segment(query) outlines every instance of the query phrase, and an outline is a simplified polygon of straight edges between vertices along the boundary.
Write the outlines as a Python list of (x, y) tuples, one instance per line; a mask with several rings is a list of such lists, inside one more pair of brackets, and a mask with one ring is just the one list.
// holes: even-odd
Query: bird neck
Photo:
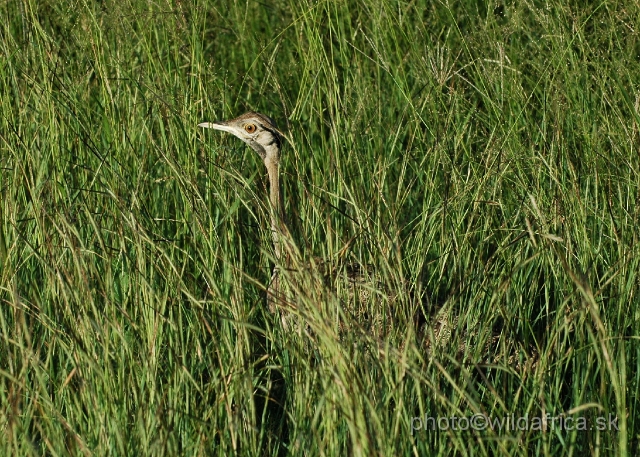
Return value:
[(271, 228), (273, 240), (276, 259), (280, 261), (282, 249), (280, 237), (285, 232), (283, 216), (282, 203), (280, 191), (279, 174), (279, 150), (278, 153), (271, 155), (267, 153), (264, 161), (267, 168), (270, 188), (270, 210)]

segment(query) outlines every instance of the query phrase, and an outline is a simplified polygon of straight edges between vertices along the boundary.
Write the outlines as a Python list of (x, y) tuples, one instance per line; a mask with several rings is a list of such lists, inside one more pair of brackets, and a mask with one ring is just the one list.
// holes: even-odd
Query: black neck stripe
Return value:
[(275, 131), (273, 129), (269, 128), (264, 125), (260, 123), (259, 122), (260, 127), (272, 134), (272, 135), (274, 139), (269, 145), (276, 143), (279, 149), (281, 147), (281, 143), (279, 134)]

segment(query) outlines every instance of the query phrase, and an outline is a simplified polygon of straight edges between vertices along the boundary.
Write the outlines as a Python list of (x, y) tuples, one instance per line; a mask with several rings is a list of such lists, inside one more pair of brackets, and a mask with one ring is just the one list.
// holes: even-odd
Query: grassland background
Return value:
[[(17, 1), (0, 3), (0, 400), (1, 455), (620, 455), (640, 453), (640, 297), (640, 151), (640, 6), (630, 1), (576, 2), (548, 1), (499, 2), (351, 1)], [(251, 108), (273, 116), (295, 145), (285, 147), (282, 164), (283, 191), (295, 241), (302, 252), (335, 259), (345, 246), (349, 260), (374, 265), (402, 294), (402, 313), (442, 306), (461, 317), (450, 348), (473, 333), (476, 349), (496, 332), (522, 360), (537, 351), (539, 363), (522, 370), (507, 363), (483, 365), (478, 350), (468, 349), (462, 360), (451, 348), (429, 354), (417, 343), (411, 318), (394, 330), (377, 350), (356, 330), (346, 343), (312, 311), (307, 317), (315, 331), (306, 335), (287, 331), (266, 311), (264, 291), (271, 264), (264, 169), (255, 154), (235, 139), (196, 129), (199, 122), (238, 115)], [(618, 416), (619, 431), (411, 431), (412, 416), (468, 417), (479, 412), (490, 416)], [(313, 295), (299, 297), (313, 306)]]

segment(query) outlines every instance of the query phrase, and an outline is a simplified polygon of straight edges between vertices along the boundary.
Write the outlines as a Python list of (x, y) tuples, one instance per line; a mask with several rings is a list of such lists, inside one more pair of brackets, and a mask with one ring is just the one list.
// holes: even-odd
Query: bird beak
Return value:
[(216, 121), (214, 122), (205, 122), (198, 124), (198, 127), (209, 128), (227, 132), (232, 133), (233, 133), (233, 129), (229, 126), (223, 121)]

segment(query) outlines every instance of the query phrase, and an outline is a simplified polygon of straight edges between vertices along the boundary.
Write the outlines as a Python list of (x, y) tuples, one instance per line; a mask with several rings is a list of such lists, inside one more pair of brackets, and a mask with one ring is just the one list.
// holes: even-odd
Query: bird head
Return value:
[(237, 137), (249, 145), (263, 160), (267, 164), (277, 164), (279, 160), (280, 149), (281, 145), (281, 136), (273, 120), (267, 116), (254, 112), (248, 112), (234, 119), (224, 121), (206, 122), (198, 124), (199, 127), (210, 128), (230, 133)]

